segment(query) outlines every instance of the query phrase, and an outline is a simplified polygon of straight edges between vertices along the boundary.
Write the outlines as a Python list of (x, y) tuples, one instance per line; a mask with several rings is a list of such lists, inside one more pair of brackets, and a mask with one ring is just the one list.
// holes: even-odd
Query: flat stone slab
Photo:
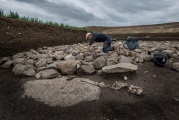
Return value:
[(68, 82), (67, 77), (61, 77), (63, 78), (59, 78), (48, 80), (41, 80), (29, 81), (24, 84), (24, 88), (25, 94), (24, 92), (23, 97), (27, 97), (35, 99), (37, 101), (43, 102), (44, 103), (50, 106), (58, 106), (65, 107), (72, 106), (81, 102), (85, 101), (89, 101), (98, 100), (100, 95), (100, 94), (101, 91), (99, 87), (88, 83), (83, 81), (91, 81), (91, 80), (83, 78), (76, 78), (69, 81)]
[(135, 71), (139, 68), (137, 66), (130, 63), (119, 63), (119, 64), (107, 66), (103, 67), (102, 70), (103, 73), (121, 73), (126, 72)]

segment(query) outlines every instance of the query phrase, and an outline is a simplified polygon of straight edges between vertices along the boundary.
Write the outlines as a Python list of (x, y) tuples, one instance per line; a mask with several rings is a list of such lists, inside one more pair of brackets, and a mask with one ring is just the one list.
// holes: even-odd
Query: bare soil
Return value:
[[(139, 65), (139, 68), (135, 74), (126, 74), (129, 80), (125, 81), (123, 79), (123, 75), (97, 76), (99, 75), (81, 76), (98, 82), (103, 82), (106, 84), (112, 85), (116, 81), (126, 82), (130, 85), (135, 85), (143, 88), (144, 92), (142, 96), (133, 95), (128, 93), (127, 89), (123, 89), (116, 91), (112, 89), (107, 88), (103, 88), (100, 97), (99, 101), (84, 102), (71, 107), (64, 108), (60, 107), (51, 107), (44, 104), (28, 98), (22, 99), (21, 96), (23, 92), (22, 84), (29, 80), (34, 80), (34, 77), (26, 78), (16, 77), (11, 71), (11, 69), (0, 69), (0, 104), (1, 102), (0, 111), (0, 119), (5, 120), (62, 120), (108, 120), (106, 119), (112, 120), (116, 119), (117, 120), (121, 119), (126, 120), (136, 119), (137, 120), (179, 120), (179, 113), (178, 115), (179, 108), (179, 76), (178, 72), (172, 70), (170, 62), (163, 68), (159, 68), (154, 66), (152, 62), (148, 62), (142, 65)], [(149, 71), (146, 74), (145, 71)]]
[[(57, 106), (58, 107), (51, 107), (40, 102), (38, 102), (33, 99), (25, 98), (26, 99), (20, 98), (24, 91), (22, 85), (27, 81), (36, 79), (33, 77), (17, 77), (13, 74), (11, 69), (0, 69), (0, 120), (122, 120), (179, 120), (179, 113), (178, 115), (179, 108), (179, 74), (172, 69), (172, 63), (175, 62), (179, 62), (179, 59), (175, 59), (171, 64), (169, 61), (164, 68), (155, 67), (152, 61), (150, 62), (145, 62), (144, 64), (140, 64), (138, 69), (135, 74), (109, 75), (105, 76), (91, 75), (90, 76), (84, 75), (78, 77), (84, 77), (99, 82), (103, 82), (106, 84), (112, 85), (116, 81), (126, 82), (130, 85), (135, 85), (140, 87), (144, 89), (144, 94), (140, 96), (129, 94), (126, 88), (117, 91), (107, 88), (102, 88), (102, 92), (98, 101), (84, 102), (71, 107), (67, 107), (65, 108)], [(76, 40), (79, 42), (85, 38), (85, 32), (62, 29), (60, 30), (56, 28), (35, 23), (24, 22), (16, 20), (12, 20), (3, 18), (0, 18), (0, 48), (1, 56), (12, 55), (17, 52), (22, 50), (35, 49), (44, 45), (48, 46), (52, 46), (62, 44), (68, 44), (72, 42), (70, 40)], [(70, 41), (63, 43), (58, 43), (62, 38)], [(122, 80), (124, 75), (128, 77), (127, 81)], [(21, 33), (19, 38), (17, 33)]]
[(54, 46), (66, 44), (72, 44), (76, 43), (83, 42), (85, 41), (85, 37), (86, 31), (82, 31), (64, 28), (55, 27), (43, 24), (29, 22), (18, 20), (11, 19), (5, 18), (0, 18), (0, 57), (10, 55), (12, 55), (18, 52), (25, 51), (32, 49), (37, 49), (38, 47), (47, 46)]

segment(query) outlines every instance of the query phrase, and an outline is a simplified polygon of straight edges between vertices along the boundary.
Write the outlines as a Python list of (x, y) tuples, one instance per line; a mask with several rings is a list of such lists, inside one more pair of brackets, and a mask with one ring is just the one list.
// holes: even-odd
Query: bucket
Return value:
[(153, 56), (153, 61), (155, 66), (158, 67), (164, 67), (167, 61), (167, 57), (168, 59), (167, 55), (161, 52), (157, 52), (159, 53), (154, 53)]

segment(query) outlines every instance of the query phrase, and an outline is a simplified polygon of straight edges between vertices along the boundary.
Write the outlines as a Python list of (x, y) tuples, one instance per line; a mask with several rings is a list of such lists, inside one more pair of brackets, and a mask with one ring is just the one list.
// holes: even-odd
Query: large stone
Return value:
[(82, 102), (87, 101), (99, 100), (100, 92), (101, 92), (99, 87), (86, 82), (83, 82), (87, 80), (90, 81), (89, 79), (79, 78), (75, 78), (69, 81), (68, 81), (66, 77), (61, 77), (63, 78), (58, 78), (50, 80), (41, 80), (29, 81), (24, 84), (24, 91), (25, 91), (22, 97), (27, 97), (35, 99), (37, 101), (39, 101), (50, 106), (55, 106), (68, 107)]
[(13, 66), (13, 62), (15, 61), (11, 60), (6, 62), (2, 65), (1, 64), (1, 68), (11, 68)]
[(106, 64), (107, 66), (114, 65), (119, 63), (118, 60), (119, 59), (113, 58), (108, 58)]
[(10, 58), (9, 57), (5, 57), (1, 59), (0, 60), (0, 65), (4, 64), (5, 62), (10, 61)]
[(70, 54), (71, 55), (68, 55), (63, 59), (68, 60), (75, 60), (75, 56), (74, 56)]
[(54, 78), (59, 76), (59, 74), (56, 70), (52, 69), (46, 69), (48, 70), (41, 71), (41, 77), (45, 79), (47, 79)]
[(37, 67), (46, 67), (47, 63), (46, 65), (46, 59), (44, 58), (39, 59), (35, 64)]
[(41, 55), (39, 54), (34, 54), (36, 55), (32, 55), (31, 58), (31, 59), (36, 60), (40, 59), (41, 57)]
[(95, 73), (95, 69), (93, 65), (81, 65), (83, 71), (87, 74), (91, 74)]
[(81, 53), (80, 52), (79, 50), (73, 50), (72, 53), (73, 56), (75, 56)]
[(123, 55), (121, 55), (120, 58), (119, 62), (122, 63), (131, 63), (132, 60), (130, 58), (126, 57)]
[(25, 58), (25, 57), (24, 53), (17, 53), (15, 56), (14, 54), (12, 58), (15, 59), (13, 60), (20, 58)]
[(53, 63), (53, 59), (51, 58), (47, 58), (46, 60), (46, 64), (50, 64)]
[(83, 54), (79, 54), (75, 56), (75, 59), (78, 60), (84, 60), (84, 55)]
[(178, 63), (174, 63), (173, 65), (173, 69), (179, 72), (179, 61)]
[(15, 59), (13, 63), (14, 67), (16, 64), (25, 64), (25, 59), (23, 58), (17, 58), (19, 59)]
[(35, 76), (36, 73), (32, 65), (28, 65), (16, 64), (13, 69), (12, 71), (13, 71), (16, 76)]
[(64, 55), (64, 51), (57, 51), (53, 54), (60, 55)]
[(119, 64), (108, 66), (103, 67), (102, 69), (103, 73), (119, 73), (128, 72), (135, 71), (139, 68), (137, 66), (130, 63), (119, 63)]
[(65, 61), (61, 61), (56, 64), (58, 69), (64, 74), (69, 74), (67, 75), (74, 74), (77, 68), (77, 64), (79, 64), (79, 61), (72, 60), (69, 60)]
[(96, 69), (100, 69), (105, 66), (106, 62), (106, 59), (103, 57), (98, 57), (98, 58), (94, 60), (93, 64)]
[(31, 65), (34, 65), (34, 60), (33, 59), (29, 59), (25, 61), (25, 65), (29, 65), (27, 64)]
[(171, 57), (172, 57), (172, 56), (174, 52), (173, 50), (163, 50), (162, 52), (166, 54)]
[(92, 55), (88, 56), (85, 57), (85, 62), (93, 62), (94, 60), (94, 56)]

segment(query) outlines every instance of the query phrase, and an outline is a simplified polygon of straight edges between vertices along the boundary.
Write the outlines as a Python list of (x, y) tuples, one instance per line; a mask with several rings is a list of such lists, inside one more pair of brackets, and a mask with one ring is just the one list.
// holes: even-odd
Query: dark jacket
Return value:
[(95, 33), (92, 35), (92, 39), (90, 41), (89, 45), (91, 46), (95, 41), (98, 42), (105, 42), (106, 41), (110, 43), (112, 42), (112, 38), (109, 36), (105, 34), (101, 33)]

